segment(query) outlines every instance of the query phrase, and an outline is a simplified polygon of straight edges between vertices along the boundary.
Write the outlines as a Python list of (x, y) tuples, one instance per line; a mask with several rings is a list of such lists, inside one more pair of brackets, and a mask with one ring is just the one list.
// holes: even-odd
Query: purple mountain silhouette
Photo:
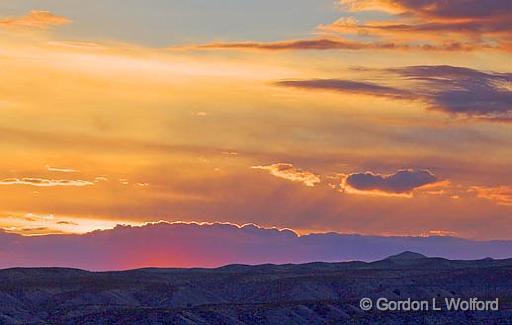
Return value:
[(332, 262), (356, 260), (373, 261), (406, 251), (412, 251), (426, 255), (455, 259), (512, 258), (512, 241), (474, 241), (451, 237), (393, 237), (350, 235), (334, 233), (313, 234), (300, 236), (292, 231), (262, 228), (252, 225), (240, 227), (229, 224), (218, 224), (156, 223), (139, 227), (119, 226), (111, 230), (97, 231), (82, 235), (55, 235), (28, 237), (8, 233), (0, 232), (0, 268), (53, 266), (78, 268), (90, 270), (119, 270), (146, 267), (216, 267), (229, 264), (262, 264), (266, 263), (283, 264), (287, 263)]

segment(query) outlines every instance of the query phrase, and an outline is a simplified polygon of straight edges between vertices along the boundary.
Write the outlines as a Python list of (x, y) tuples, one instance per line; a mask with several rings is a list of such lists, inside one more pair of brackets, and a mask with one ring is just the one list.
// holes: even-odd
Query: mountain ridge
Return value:
[(381, 260), (386, 257), (406, 251), (412, 251), (428, 256), (435, 256), (451, 259), (473, 260), (487, 258), (512, 258), (512, 241), (474, 241), (449, 237), (392, 237), (336, 234), (314, 234), (299, 236), (292, 231), (233, 225), (229, 224), (175, 224), (161, 223), (137, 227), (124, 226), (109, 230), (98, 231), (82, 235), (53, 235), (28, 237), (0, 232), (0, 268), (16, 267), (51, 266), (75, 268), (95, 271), (110, 270), (122, 270), (151, 267), (205, 267), (212, 268), (230, 264), (243, 264), (252, 265), (269, 263), (274, 264), (353, 261), (359, 260), (368, 262)]

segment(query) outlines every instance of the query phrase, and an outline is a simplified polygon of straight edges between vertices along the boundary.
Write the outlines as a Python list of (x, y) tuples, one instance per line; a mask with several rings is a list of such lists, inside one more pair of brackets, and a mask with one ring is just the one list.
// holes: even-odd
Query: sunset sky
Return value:
[(158, 221), (252, 223), (265, 227), (290, 228), (300, 234), (323, 232), (426, 236), (445, 235), (473, 239), (512, 239), (512, 2), (508, 0), (282, 0), (278, 1), (134, 0), (0, 0), (0, 227), (3, 231), (26, 235), (77, 233), (112, 228), (117, 224), (138, 225)]

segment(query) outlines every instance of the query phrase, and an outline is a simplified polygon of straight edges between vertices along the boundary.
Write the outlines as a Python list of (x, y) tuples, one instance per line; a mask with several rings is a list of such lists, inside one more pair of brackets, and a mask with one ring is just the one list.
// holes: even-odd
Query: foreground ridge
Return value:
[[(422, 322), (426, 320), (447, 321), (490, 320), (496, 322), (512, 318), (510, 302), (512, 297), (512, 259), (461, 261), (427, 257), (413, 252), (406, 252), (375, 262), (318, 263), (275, 265), (231, 265), (214, 269), (167, 269), (153, 268), (114, 272), (91, 272), (75, 269), (53, 268), (15, 268), (0, 271), (0, 323), (15, 324), (72, 324), (76, 323), (95, 324), (157, 323), (170, 324), (180, 323), (195, 324), (214, 323), (237, 324), (268, 324), (283, 323), (316, 324), (328, 322), (384, 323), (403, 322)], [(470, 311), (447, 311), (389, 312), (360, 310), (359, 301), (366, 297), (375, 300), (381, 297), (392, 300), (410, 299), (479, 298), (498, 299), (502, 302), (499, 311), (474, 312)]]

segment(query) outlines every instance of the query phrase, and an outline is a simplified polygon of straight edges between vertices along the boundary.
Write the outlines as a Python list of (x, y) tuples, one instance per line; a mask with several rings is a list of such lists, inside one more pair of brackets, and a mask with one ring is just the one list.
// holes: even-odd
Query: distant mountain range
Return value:
[(391, 237), (352, 235), (333, 233), (313, 234), (301, 236), (290, 230), (282, 230), (263, 228), (251, 225), (240, 227), (230, 224), (156, 223), (139, 227), (119, 226), (111, 230), (97, 231), (82, 235), (55, 235), (26, 237), (10, 233), (0, 232), (0, 268), (17, 267), (66, 267), (90, 270), (122, 270), (146, 267), (217, 267), (229, 264), (259, 264), (272, 263), (276, 264), (322, 262), (336, 262), (357, 260), (364, 261), (373, 261), (408, 250), (427, 255), (455, 259), (512, 258), (512, 241), (474, 241), (451, 237)]
[[(75, 269), (53, 268), (15, 268), (0, 271), (0, 324), (333, 324), (337, 323), (360, 324), (509, 324), (512, 317), (512, 259), (496, 260), (488, 258), (480, 260), (466, 261), (430, 258), (414, 252), (405, 252), (376, 262), (314, 263), (295, 265), (230, 265), (214, 269), (141, 269), (119, 272), (91, 272)], [(493, 300), (498, 299), (500, 308), (496, 311), (450, 311), (446, 310), (394, 311), (362, 310), (359, 303), (363, 297), (374, 301), (381, 299), (396, 301), (410, 299), (421, 300), (468, 299), (473, 298)]]

